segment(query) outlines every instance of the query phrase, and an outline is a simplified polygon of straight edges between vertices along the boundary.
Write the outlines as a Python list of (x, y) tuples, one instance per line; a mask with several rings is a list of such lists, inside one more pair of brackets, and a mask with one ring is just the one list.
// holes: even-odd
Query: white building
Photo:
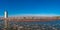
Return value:
[(6, 10), (4, 13), (4, 18), (8, 18), (8, 12)]

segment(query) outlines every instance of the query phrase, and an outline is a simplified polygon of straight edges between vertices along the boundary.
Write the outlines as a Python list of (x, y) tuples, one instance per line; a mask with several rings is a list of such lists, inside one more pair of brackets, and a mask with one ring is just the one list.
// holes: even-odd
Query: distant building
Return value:
[(8, 18), (8, 12), (6, 10), (4, 13), (4, 18)]

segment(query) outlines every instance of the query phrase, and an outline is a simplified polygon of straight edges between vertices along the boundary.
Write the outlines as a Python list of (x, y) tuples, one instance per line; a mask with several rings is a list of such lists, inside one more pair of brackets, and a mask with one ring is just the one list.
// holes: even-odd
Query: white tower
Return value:
[(6, 10), (4, 13), (4, 18), (8, 18), (8, 12)]

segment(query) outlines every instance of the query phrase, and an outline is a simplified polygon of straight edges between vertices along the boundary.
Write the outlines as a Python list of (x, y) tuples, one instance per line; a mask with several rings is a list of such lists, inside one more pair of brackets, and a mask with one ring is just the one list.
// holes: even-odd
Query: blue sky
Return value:
[(0, 0), (0, 16), (1, 16), (5, 15), (3, 14), (5, 9), (8, 11), (9, 15), (15, 15), (28, 14), (47, 14), (60, 15), (60, 0)]

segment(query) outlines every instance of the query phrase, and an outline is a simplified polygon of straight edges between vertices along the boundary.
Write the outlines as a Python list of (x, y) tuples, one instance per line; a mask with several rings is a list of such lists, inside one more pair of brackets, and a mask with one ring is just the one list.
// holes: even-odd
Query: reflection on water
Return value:
[(10, 24), (19, 24), (26, 25), (37, 24), (39, 25), (44, 24), (51, 25), (60, 24), (60, 20), (55, 20), (55, 21), (43, 22), (10, 22)]
[[(43, 22), (11, 22), (13, 21), (9, 22), (10, 27), (13, 27), (18, 26), (19, 28), (23, 28), (25, 30), (29, 30), (27, 29), (34, 30), (60, 30), (60, 20), (55, 20), (55, 21)], [(4, 28), (4, 21), (2, 20), (0, 20), (0, 28)], [(14, 26), (14, 24), (15, 24), (15, 25)]]

